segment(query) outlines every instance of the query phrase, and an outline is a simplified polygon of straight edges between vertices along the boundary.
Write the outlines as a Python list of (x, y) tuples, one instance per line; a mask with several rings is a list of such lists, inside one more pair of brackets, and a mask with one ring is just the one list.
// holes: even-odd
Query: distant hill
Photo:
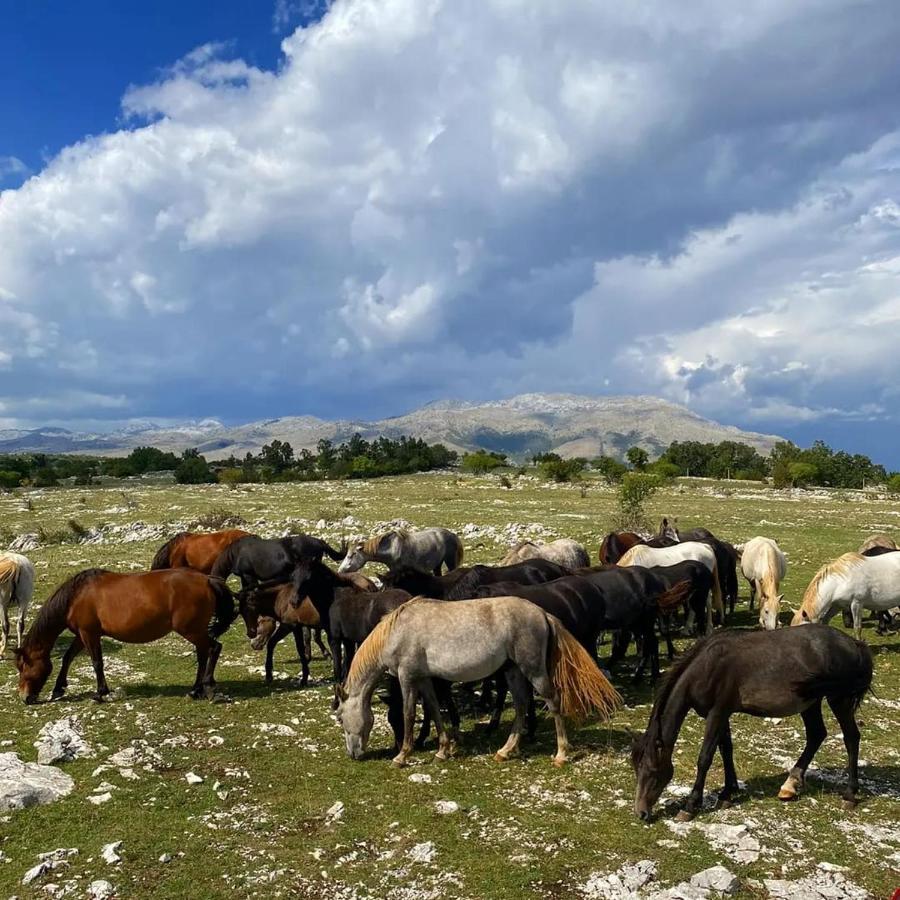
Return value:
[(77, 433), (58, 428), (0, 431), (0, 453), (35, 451), (51, 453), (126, 454), (136, 446), (149, 445), (178, 452), (193, 446), (212, 459), (258, 452), (262, 445), (277, 439), (289, 442), (296, 450), (314, 447), (321, 438), (342, 442), (358, 432), (365, 438), (411, 436), (442, 443), (461, 452), (482, 448), (522, 457), (538, 452), (554, 451), (565, 457), (608, 455), (621, 457), (630, 446), (639, 445), (655, 457), (674, 440), (712, 442), (732, 440), (749, 444), (766, 454), (780, 437), (748, 432), (703, 418), (682, 406), (649, 396), (593, 397), (562, 394), (530, 393), (504, 400), (481, 403), (438, 401), (404, 415), (373, 422), (357, 421), (329, 421), (309, 416), (284, 417), (229, 427), (212, 418), (165, 427), (147, 421), (110, 433)]

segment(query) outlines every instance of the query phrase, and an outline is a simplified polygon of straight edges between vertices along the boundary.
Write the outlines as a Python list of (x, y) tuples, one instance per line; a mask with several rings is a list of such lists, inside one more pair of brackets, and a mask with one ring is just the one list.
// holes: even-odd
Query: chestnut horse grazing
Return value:
[(214, 691), (214, 671), (222, 646), (217, 639), (228, 628), (235, 616), (233, 597), (224, 582), (184, 568), (136, 574), (120, 574), (101, 569), (88, 569), (78, 573), (61, 585), (40, 609), (16, 655), (19, 694), (26, 704), (35, 703), (52, 670), (51, 653), (58, 637), (67, 627), (75, 636), (64, 656), (51, 698), (58, 699), (66, 692), (68, 667), (80, 651), (86, 648), (91, 658), (97, 681), (96, 701), (110, 693), (104, 676), (101, 637), (107, 636), (126, 643), (149, 643), (174, 631), (196, 646), (197, 674), (190, 696), (212, 698)]
[(209, 575), (218, 556), (228, 547), (241, 538), (249, 536), (249, 532), (239, 529), (230, 529), (221, 531), (205, 533), (180, 532), (162, 546), (152, 560), (150, 570), (171, 568), (186, 567)]
[(806, 770), (827, 735), (822, 715), (822, 700), (827, 702), (840, 726), (848, 756), (848, 784), (843, 795), (848, 807), (857, 804), (859, 731), (854, 713), (871, 685), (874, 664), (867, 645), (823, 624), (808, 627), (762, 631), (725, 630), (697, 642), (672, 666), (655, 699), (646, 732), (633, 741), (632, 762), (637, 778), (634, 812), (645, 822), (673, 775), (673, 750), (685, 718), (692, 709), (707, 721), (698, 760), (696, 781), (677, 820), (688, 821), (700, 810), (707, 774), (717, 749), (722, 757), (725, 782), (718, 801), (725, 806), (740, 788), (734, 764), (730, 717), (737, 712), (762, 717), (801, 714), (806, 733), (806, 745), (777, 796), (782, 800), (794, 800), (803, 786)]

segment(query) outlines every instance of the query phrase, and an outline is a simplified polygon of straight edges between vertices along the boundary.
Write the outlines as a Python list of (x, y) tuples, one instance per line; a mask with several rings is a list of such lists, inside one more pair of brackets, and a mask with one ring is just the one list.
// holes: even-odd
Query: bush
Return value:
[(219, 483), (226, 485), (233, 490), (237, 488), (238, 485), (244, 481), (244, 470), (234, 467), (230, 467), (220, 470), (217, 475)]
[(576, 458), (577, 459), (546, 459), (539, 464), (539, 470), (544, 477), (558, 483), (566, 483), (576, 480), (581, 474), (585, 466), (584, 460)]
[(5, 489), (11, 489), (20, 486), (22, 482), (22, 477), (19, 472), (6, 470), (0, 470), (0, 488)]
[(642, 447), (634, 446), (627, 450), (626, 454), (626, 458), (635, 470), (641, 471), (645, 469), (649, 461), (649, 454)]
[(656, 461), (648, 467), (647, 471), (664, 481), (669, 482), (680, 476), (680, 471), (677, 465), (661, 459)]
[(175, 481), (180, 484), (198, 484), (213, 483), (217, 480), (204, 457), (200, 456), (196, 450), (187, 450), (175, 471)]
[(239, 515), (221, 507), (217, 507), (209, 510), (197, 517), (191, 524), (192, 528), (200, 528), (208, 530), (220, 530), (228, 528), (237, 528), (245, 525), (246, 521)]
[(506, 455), (487, 451), (480, 450), (464, 455), (461, 464), (462, 469), (473, 474), (484, 474), (507, 464)]
[(893, 493), (900, 493), (900, 472), (896, 473), (893, 473), (886, 482), (887, 490)]
[(627, 467), (619, 461), (609, 456), (600, 456), (591, 462), (591, 467), (600, 472), (608, 483), (615, 484), (620, 482), (627, 471)]
[(659, 477), (652, 474), (629, 472), (623, 478), (617, 494), (618, 506), (617, 514), (614, 524), (614, 530), (640, 530), (648, 527), (647, 515), (644, 506), (645, 502), (658, 491), (661, 484)]
[(814, 464), (805, 462), (795, 462), (788, 465), (788, 470), (790, 481), (792, 486), (805, 487), (817, 480), (818, 470)]

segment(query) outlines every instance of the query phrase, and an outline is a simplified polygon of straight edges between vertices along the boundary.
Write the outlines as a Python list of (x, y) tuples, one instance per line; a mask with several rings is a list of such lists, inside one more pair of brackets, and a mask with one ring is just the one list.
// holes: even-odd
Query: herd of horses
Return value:
[[(175, 631), (195, 647), (198, 668), (189, 696), (217, 699), (215, 669), (222, 647), (221, 636), (240, 614), (253, 649), (266, 649), (265, 681), (272, 681), (274, 648), (292, 634), (301, 661), (301, 685), (308, 681), (312, 637), (332, 660), (335, 687), (332, 708), (343, 731), (348, 755), (359, 760), (366, 752), (374, 721), (372, 702), (377, 685), (387, 683), (388, 719), (395, 735), (395, 765), (403, 765), (436, 727), (439, 759), (453, 754), (460, 720), (451, 684), (483, 684), (481, 700), (492, 712), (489, 728), (499, 727), (506, 695), (511, 695), (515, 713), (511, 732), (495, 758), (506, 761), (536, 729), (535, 696), (543, 700), (554, 721), (558, 746), (552, 762), (562, 766), (569, 750), (565, 719), (610, 718), (622, 701), (612, 682), (633, 639), (639, 649), (634, 679), (659, 676), (659, 637), (664, 637), (671, 665), (656, 694), (646, 732), (633, 740), (632, 760), (637, 778), (635, 814), (646, 820), (673, 775), (672, 753), (683, 721), (691, 709), (707, 720), (695, 783), (678, 818), (689, 819), (700, 809), (707, 771), (717, 750), (721, 754), (726, 779), (718, 801), (727, 805), (738, 788), (729, 719), (736, 711), (758, 716), (802, 715), (807, 742), (778, 797), (792, 800), (802, 789), (805, 772), (825, 736), (821, 702), (827, 702), (840, 724), (848, 756), (847, 804), (857, 803), (859, 734), (854, 714), (872, 680), (872, 657), (861, 637), (863, 609), (885, 616), (900, 603), (900, 551), (882, 535), (819, 569), (791, 621), (806, 628), (779, 628), (780, 586), (788, 566), (776, 541), (760, 536), (735, 547), (702, 527), (685, 533), (665, 518), (656, 534), (614, 533), (605, 536), (595, 566), (582, 546), (571, 540), (520, 544), (496, 565), (465, 565), (460, 537), (447, 529), (394, 530), (339, 549), (309, 534), (267, 540), (241, 530), (178, 534), (157, 551), (148, 572), (126, 574), (87, 568), (66, 581), (42, 604), (27, 634), (22, 632), (34, 583), (34, 566), (21, 554), (0, 553), (0, 605), (6, 650), (9, 606), (18, 606), (16, 661), (19, 696), (34, 704), (53, 671), (53, 648), (64, 630), (75, 635), (63, 654), (50, 699), (64, 697), (70, 664), (84, 649), (92, 659), (99, 701), (108, 694), (101, 643), (104, 636), (128, 643), (147, 643)], [(724, 628), (737, 602), (739, 569), (750, 584), (750, 609), (758, 601), (760, 630)], [(826, 624), (838, 610), (856, 630), (856, 639)], [(688, 650), (675, 659), (672, 634), (698, 635)], [(373, 560), (388, 567), (378, 580), (360, 570)], [(597, 652), (609, 633), (611, 652), (603, 666)], [(420, 734), (414, 733), (418, 700), (425, 710)], [(240, 584), (235, 594), (227, 580), (233, 576)]]

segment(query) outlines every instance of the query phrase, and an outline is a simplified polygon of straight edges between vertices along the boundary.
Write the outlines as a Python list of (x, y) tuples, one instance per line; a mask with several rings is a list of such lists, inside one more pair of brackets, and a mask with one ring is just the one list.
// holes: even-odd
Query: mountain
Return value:
[(780, 437), (748, 432), (703, 418), (682, 406), (649, 396), (593, 397), (562, 394), (530, 393), (499, 401), (480, 403), (447, 400), (434, 402), (407, 414), (378, 421), (329, 421), (310, 416), (277, 418), (229, 427), (212, 418), (164, 426), (143, 421), (114, 432), (84, 434), (57, 428), (0, 431), (0, 453), (28, 451), (59, 453), (125, 454), (137, 446), (148, 445), (177, 452), (193, 446), (212, 459), (258, 452), (262, 445), (277, 439), (288, 442), (296, 449), (313, 449), (321, 438), (340, 443), (358, 432), (365, 438), (411, 436), (442, 443), (461, 452), (483, 447), (521, 458), (537, 452), (555, 451), (563, 456), (596, 456), (602, 453), (621, 457), (630, 446), (639, 445), (655, 456), (674, 440), (712, 442), (732, 440), (749, 444), (766, 454)]

